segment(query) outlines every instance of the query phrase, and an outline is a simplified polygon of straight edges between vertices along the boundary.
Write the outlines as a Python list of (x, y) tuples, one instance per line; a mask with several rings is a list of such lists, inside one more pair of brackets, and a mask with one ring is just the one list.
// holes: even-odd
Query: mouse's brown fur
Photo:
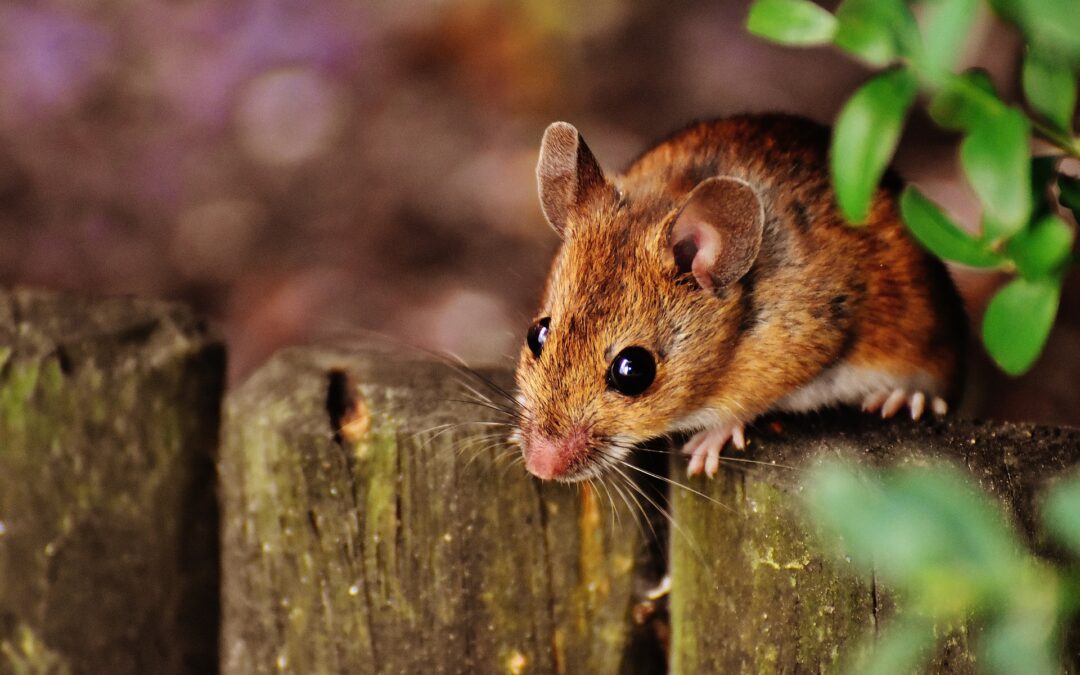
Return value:
[[(827, 130), (795, 116), (736, 116), (692, 125), (644, 153), (623, 174), (607, 181), (582, 140), (574, 162), (566, 161), (571, 136), (552, 134), (539, 169), (545, 213), (565, 240), (554, 261), (538, 317), (550, 317), (550, 331), (539, 357), (524, 348), (516, 374), (526, 418), (519, 431), (530, 470), (546, 478), (578, 479), (597, 473), (634, 444), (665, 433), (704, 428), (731, 417), (740, 425), (773, 408), (808, 409), (823, 404), (852, 402), (871, 393), (878, 380), (940, 396), (953, 396), (959, 379), (958, 353), (966, 330), (960, 302), (943, 266), (910, 240), (898, 215), (896, 182), (887, 179), (876, 195), (865, 227), (848, 226), (836, 207), (827, 169)], [(765, 209), (759, 249), (746, 274), (712, 289), (681, 269), (671, 244), (673, 223), (695, 187), (716, 175), (748, 183)], [(643, 346), (656, 356), (656, 379), (644, 394), (629, 397), (609, 389), (605, 376), (611, 360), (623, 347)]]

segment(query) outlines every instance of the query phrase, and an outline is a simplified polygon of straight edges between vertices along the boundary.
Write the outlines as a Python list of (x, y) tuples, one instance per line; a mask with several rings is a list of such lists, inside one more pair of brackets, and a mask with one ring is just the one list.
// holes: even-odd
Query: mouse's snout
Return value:
[(552, 439), (533, 432), (526, 435), (523, 450), (527, 470), (535, 476), (543, 480), (560, 479), (570, 479), (586, 462), (588, 451), (587, 432), (583, 429), (578, 429), (563, 437)]

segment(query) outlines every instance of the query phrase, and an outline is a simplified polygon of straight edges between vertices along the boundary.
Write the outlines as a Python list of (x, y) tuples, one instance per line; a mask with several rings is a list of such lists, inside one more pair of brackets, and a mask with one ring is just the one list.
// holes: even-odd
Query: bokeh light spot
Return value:
[(292, 165), (312, 158), (326, 151), (339, 128), (343, 117), (344, 103), (336, 85), (313, 69), (293, 67), (266, 72), (255, 78), (243, 88), (236, 112), (240, 140), (243, 147), (253, 158), (264, 163), (277, 166)]

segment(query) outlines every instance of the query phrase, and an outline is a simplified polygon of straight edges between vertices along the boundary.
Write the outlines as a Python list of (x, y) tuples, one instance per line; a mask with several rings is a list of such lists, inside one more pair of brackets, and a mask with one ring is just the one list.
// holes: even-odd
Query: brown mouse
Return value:
[(723, 445), (745, 446), (745, 426), (767, 411), (809, 411), (833, 405), (857, 405), (890, 417), (906, 405), (915, 419), (927, 408), (942, 415), (960, 385), (958, 359), (967, 326), (958, 295), (944, 267), (909, 238), (897, 210), (898, 181), (888, 173), (875, 195), (866, 225), (852, 228), (837, 209), (827, 166), (828, 129), (807, 120), (787, 115), (747, 115), (692, 124), (641, 154), (624, 173), (608, 178), (574, 126), (557, 121), (544, 132), (537, 172), (540, 200), (547, 221), (562, 238), (537, 317), (528, 332), (516, 372), (522, 418), (512, 438), (522, 446), (527, 469), (539, 478), (572, 481), (594, 477), (623, 460), (635, 444), (670, 433), (695, 432), (686, 445), (690, 474), (716, 474)]

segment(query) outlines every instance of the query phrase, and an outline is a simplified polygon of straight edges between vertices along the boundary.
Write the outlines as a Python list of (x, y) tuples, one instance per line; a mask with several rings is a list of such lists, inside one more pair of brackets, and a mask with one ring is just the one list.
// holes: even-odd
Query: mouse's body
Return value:
[(529, 471), (544, 479), (578, 480), (595, 475), (624, 458), (634, 444), (671, 432), (699, 432), (686, 444), (691, 473), (716, 473), (720, 451), (728, 440), (743, 446), (743, 426), (769, 410), (809, 411), (826, 406), (852, 404), (891, 415), (907, 404), (916, 418), (926, 406), (941, 414), (958, 384), (958, 356), (965, 332), (964, 311), (945, 269), (908, 237), (897, 210), (896, 185), (883, 185), (876, 194), (866, 226), (850, 227), (836, 208), (827, 166), (827, 130), (811, 122), (788, 115), (736, 117), (693, 125), (646, 151), (622, 174), (608, 180), (576, 130), (563, 122), (551, 125), (545, 135), (537, 174), (543, 211), (564, 241), (554, 261), (537, 321), (531, 329), (516, 372), (524, 416), (517, 434)]

